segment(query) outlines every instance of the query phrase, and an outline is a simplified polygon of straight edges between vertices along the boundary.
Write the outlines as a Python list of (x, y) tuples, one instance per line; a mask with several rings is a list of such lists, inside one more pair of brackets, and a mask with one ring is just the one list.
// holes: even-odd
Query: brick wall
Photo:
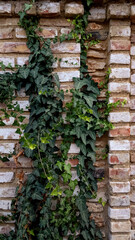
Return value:
[[(87, 31), (100, 41), (99, 43), (91, 47), (88, 52), (88, 69), (94, 80), (99, 83), (104, 80), (106, 71), (110, 66), (111, 72), (108, 88), (111, 93), (109, 102), (128, 100), (124, 106), (120, 106), (110, 113), (109, 119), (114, 125), (114, 129), (110, 130), (109, 134), (100, 139), (97, 138), (96, 163), (95, 163), (97, 179), (103, 177), (104, 179), (98, 182), (98, 191), (96, 199), (89, 200), (87, 204), (89, 209), (92, 213), (91, 217), (95, 219), (96, 223), (101, 229), (105, 239), (114, 240), (135, 240), (135, 6), (132, 0), (126, 1), (96, 1), (91, 10)], [(23, 1), (0, 1), (0, 60), (6, 64), (11, 63), (13, 67), (17, 64), (22, 65), (28, 61), (29, 51), (26, 45), (26, 36), (24, 30), (18, 27), (18, 11), (22, 10)], [(40, 18), (40, 25), (43, 29), (42, 34), (45, 38), (53, 38), (63, 33), (68, 33), (72, 27), (68, 21), (67, 23), (67, 18), (72, 18), (78, 14), (83, 14), (84, 10), (81, 2), (77, 0), (73, 2), (61, 0), (62, 1), (39, 1), (36, 7), (32, 8), (28, 13), (34, 15), (38, 14)], [(72, 41), (52, 45), (52, 50), (55, 56), (62, 59), (60, 63), (58, 60), (54, 66), (54, 72), (57, 72), (60, 78), (61, 86), (65, 93), (65, 102), (69, 101), (71, 95), (65, 91), (73, 87), (72, 77), (79, 76), (80, 56), (80, 45)], [(27, 174), (31, 172), (32, 166), (31, 160), (21, 156), (19, 159), (20, 166), (16, 166), (12, 158), (6, 163), (0, 162), (0, 215), (8, 215), (10, 212), (11, 201), (14, 196), (16, 187), (20, 180), (23, 173)], [(12, 126), (13, 118), (5, 119), (6, 126), (0, 128), (0, 154), (3, 156), (18, 149), (18, 135), (15, 133), (16, 129)], [(29, 114), (26, 107), (29, 103), (27, 97), (23, 89), (17, 94), (17, 99), (24, 110), (27, 122)], [(0, 233), (8, 232), (15, 226), (11, 223), (0, 225)], [(108, 160), (103, 158), (106, 146), (109, 141), (109, 153)], [(76, 146), (72, 145), (68, 155), (74, 154), (78, 152)], [(107, 202), (105, 207), (98, 203), (99, 198)], [(105, 92), (103, 91), (100, 96), (101, 102), (105, 97)], [(76, 162), (72, 162), (72, 166), (76, 166)]]

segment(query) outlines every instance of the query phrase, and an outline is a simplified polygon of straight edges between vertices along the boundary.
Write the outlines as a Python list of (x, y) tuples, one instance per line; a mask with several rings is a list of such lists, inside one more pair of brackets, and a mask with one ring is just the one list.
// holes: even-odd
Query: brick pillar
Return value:
[(130, 53), (131, 55), (131, 98), (130, 102), (131, 120), (131, 159), (130, 166), (131, 188), (130, 202), (131, 214), (131, 240), (135, 240), (135, 179), (134, 181), (135, 177), (135, 5), (132, 5), (131, 8), (131, 45), (131, 49)]
[(109, 240), (130, 240), (131, 225), (130, 218), (130, 180), (129, 182), (130, 174), (130, 111), (129, 106), (130, 84), (130, 43), (131, 29), (129, 17), (130, 15), (130, 5), (126, 4), (111, 4), (108, 7), (109, 31), (109, 37), (108, 62), (111, 69), (109, 84), (108, 88), (111, 93), (109, 101), (111, 102), (115, 102), (118, 100), (122, 101), (126, 98), (127, 102), (124, 106), (119, 106), (110, 113), (109, 120), (114, 124), (114, 129), (109, 131), (109, 144), (110, 150), (108, 160), (109, 158), (109, 205), (108, 209), (109, 227)]

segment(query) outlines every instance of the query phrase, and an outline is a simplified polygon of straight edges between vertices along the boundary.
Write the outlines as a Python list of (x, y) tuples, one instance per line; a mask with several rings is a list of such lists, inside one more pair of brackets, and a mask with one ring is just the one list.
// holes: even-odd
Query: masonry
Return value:
[[(110, 130), (109, 134), (97, 140), (96, 161), (95, 165), (96, 169), (96, 177), (99, 178), (105, 176), (103, 180), (98, 182), (98, 191), (97, 198), (93, 200), (89, 200), (87, 204), (89, 209), (92, 213), (91, 217), (95, 219), (96, 224), (100, 227), (103, 233), (104, 239), (115, 240), (135, 240), (135, 4), (133, 0), (125, 1), (101, 1), (94, 2), (89, 17), (89, 22), (87, 30), (94, 38), (99, 40), (99, 43), (90, 47), (88, 51), (88, 70), (94, 81), (99, 82), (104, 81), (106, 71), (111, 67), (111, 72), (108, 87), (110, 94), (109, 103), (113, 102), (126, 100), (126, 105), (117, 107), (110, 115), (109, 120), (114, 124), (114, 129)], [(14, 68), (16, 64), (22, 65), (28, 61), (29, 51), (26, 45), (26, 36), (24, 31), (18, 25), (18, 13), (22, 8), (24, 1), (0, 1), (0, 61), (7, 65), (10, 63)], [(28, 13), (32, 15), (38, 15), (40, 19), (40, 25), (43, 30), (41, 34), (45, 38), (53, 38), (64, 33), (69, 33), (72, 27), (67, 18), (73, 18), (78, 14), (83, 15), (84, 11), (81, 1), (62, 1), (39, 1)], [(71, 96), (66, 91), (73, 87), (72, 78), (79, 76), (80, 58), (80, 45), (72, 41), (53, 45), (52, 50), (55, 56), (60, 60), (54, 66), (54, 72), (57, 72), (60, 78), (61, 86), (65, 93), (65, 102), (68, 102)], [(10, 214), (11, 201), (14, 196), (16, 186), (21, 180), (22, 172), (26, 175), (31, 172), (32, 168), (31, 160), (21, 156), (17, 167), (12, 158), (7, 162), (0, 161), (0, 215), (6, 215)], [(18, 135), (15, 133), (16, 129), (12, 125), (14, 119), (4, 119), (6, 126), (0, 128), (0, 153), (3, 157), (18, 148)], [(18, 101), (25, 112), (27, 123), (29, 114), (27, 108), (29, 104), (28, 98), (25, 93), (23, 88), (21, 91), (16, 93)], [(12, 221), (6, 224), (0, 224), (0, 233), (7, 233), (15, 227)], [(103, 157), (107, 144), (109, 144), (109, 154), (108, 159)], [(78, 149), (72, 144), (69, 154), (77, 153)], [(105, 91), (102, 91), (99, 99), (102, 101), (105, 97)], [(106, 204), (104, 208), (99, 202), (100, 197)], [(72, 163), (73, 166), (77, 163)]]

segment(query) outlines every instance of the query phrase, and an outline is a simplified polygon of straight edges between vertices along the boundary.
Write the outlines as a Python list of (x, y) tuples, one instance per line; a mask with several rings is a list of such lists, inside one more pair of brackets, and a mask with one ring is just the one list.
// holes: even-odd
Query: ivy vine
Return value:
[[(84, 15), (73, 20), (74, 29), (67, 35), (63, 35), (58, 38), (56, 37), (53, 42), (75, 39), (81, 46), (81, 57), (80, 78), (73, 78), (74, 84), (74, 89), (71, 89), (72, 97), (70, 102), (63, 106), (64, 92), (60, 89), (60, 85), (58, 75), (53, 73), (52, 67), (56, 60), (53, 55), (51, 49), (52, 40), (49, 39), (45, 40), (36, 33), (41, 30), (38, 26), (38, 18), (27, 15), (27, 11), (33, 4), (25, 4), (25, 10), (19, 13), (20, 17), (19, 25), (25, 29), (27, 36), (27, 45), (31, 52), (28, 64), (18, 68), (16, 72), (12, 73), (7, 72), (0, 75), (0, 102), (5, 104), (1, 111), (0, 125), (5, 126), (4, 119), (12, 117), (14, 121), (13, 125), (17, 127), (17, 132), (20, 136), (20, 142), (21, 148), (19, 153), (14, 157), (17, 165), (18, 156), (23, 153), (33, 161), (33, 172), (29, 174), (25, 183), (20, 185), (16, 191), (16, 196), (12, 203), (12, 217), (15, 221), (15, 231), (11, 231), (9, 236), (1, 235), (0, 239), (17, 240), (61, 240), (68, 235), (68, 240), (102, 240), (102, 234), (95, 224), (94, 220), (90, 220), (90, 214), (87, 208), (86, 201), (96, 196), (97, 188), (97, 182), (94, 176), (95, 169), (93, 165), (95, 161), (95, 149), (96, 136), (100, 137), (107, 131), (112, 128), (112, 124), (108, 122), (108, 114), (114, 105), (108, 105), (108, 98), (102, 103), (98, 101), (98, 97), (103, 86), (99, 89), (97, 85), (88, 74), (88, 67), (86, 63), (87, 57), (87, 50), (89, 46), (96, 43), (92, 38), (91, 34), (87, 34), (86, 31), (91, 0), (83, 1), (85, 11)], [(25, 92), (29, 96), (30, 108), (30, 117), (28, 125), (24, 124), (24, 120), (23, 111), (16, 100), (15, 92), (20, 90), (21, 88), (25, 88)], [(77, 159), (78, 163), (75, 169), (78, 176), (72, 177), (72, 170), (68, 153), (72, 143), (80, 149), (78, 154), (72, 158)], [(4, 161), (8, 160), (8, 156), (0, 159)], [(105, 84), (107, 84), (109, 74), (107, 75)], [(4, 217), (1, 221), (8, 220)], [(67, 116), (63, 119), (63, 113)]]

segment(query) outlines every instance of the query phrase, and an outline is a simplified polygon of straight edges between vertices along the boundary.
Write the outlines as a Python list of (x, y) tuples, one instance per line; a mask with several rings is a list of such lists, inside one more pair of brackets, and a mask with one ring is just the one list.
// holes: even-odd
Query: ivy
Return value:
[[(27, 36), (27, 45), (31, 52), (28, 65), (21, 66), (13, 73), (5, 73), (0, 75), (0, 102), (4, 103), (0, 120), (0, 126), (4, 125), (4, 119), (12, 117), (14, 119), (13, 126), (17, 127), (16, 133), (20, 135), (20, 144), (26, 157), (30, 157), (33, 162), (33, 172), (27, 176), (27, 180), (24, 184), (20, 184), (16, 191), (16, 196), (12, 204), (12, 217), (15, 221), (15, 232), (11, 231), (9, 236), (0, 235), (0, 239), (17, 240), (54, 240), (62, 240), (64, 236), (68, 236), (68, 240), (102, 240), (102, 234), (95, 224), (94, 220), (90, 220), (90, 214), (86, 205), (86, 201), (96, 196), (97, 186), (97, 182), (94, 176), (95, 170), (93, 164), (95, 161), (95, 149), (96, 136), (101, 136), (113, 126), (107, 120), (109, 112), (115, 105), (108, 105), (108, 91), (106, 100), (102, 103), (97, 100), (101, 89), (106, 88), (109, 75), (107, 72), (105, 85), (103, 83), (100, 90), (97, 85), (88, 74), (88, 67), (86, 63), (87, 57), (87, 50), (92, 44), (96, 44), (97, 40), (92, 40), (91, 34), (86, 34), (86, 28), (88, 24), (88, 20), (89, 10), (92, 0), (84, 1), (85, 14), (73, 20), (74, 29), (67, 35), (62, 35), (59, 40), (56, 36), (53, 42), (75, 39), (81, 46), (81, 57), (80, 78), (73, 78), (75, 88), (71, 90), (72, 97), (70, 102), (63, 107), (64, 93), (60, 88), (59, 79), (57, 75), (52, 73), (54, 64), (56, 60), (53, 55), (51, 49), (52, 40), (49, 39), (45, 40), (36, 34), (41, 30), (38, 26), (38, 18), (27, 15), (27, 11), (31, 8), (32, 4), (25, 4), (25, 10), (19, 13), (20, 17), (19, 25), (25, 29)], [(29, 105), (30, 114), (29, 123), (26, 125), (24, 121), (23, 111), (17, 103), (15, 92), (20, 90), (21, 88), (25, 88), (25, 92), (29, 97), (30, 107)], [(80, 149), (78, 155), (73, 157), (78, 159), (79, 163), (76, 167), (77, 177), (73, 178), (71, 165), (67, 162), (69, 158), (68, 154), (70, 147), (73, 142)], [(23, 151), (14, 154), (15, 163), (18, 164), (17, 159)], [(3, 161), (9, 160), (7, 156), (0, 159)], [(6, 68), (2, 62), (1, 67), (5, 70)], [(65, 120), (61, 115), (65, 113)], [(61, 139), (58, 145), (58, 139)], [(115, 103), (116, 106), (120, 103)], [(23, 181), (23, 175), (21, 180)], [(103, 109), (103, 111), (98, 110)]]

